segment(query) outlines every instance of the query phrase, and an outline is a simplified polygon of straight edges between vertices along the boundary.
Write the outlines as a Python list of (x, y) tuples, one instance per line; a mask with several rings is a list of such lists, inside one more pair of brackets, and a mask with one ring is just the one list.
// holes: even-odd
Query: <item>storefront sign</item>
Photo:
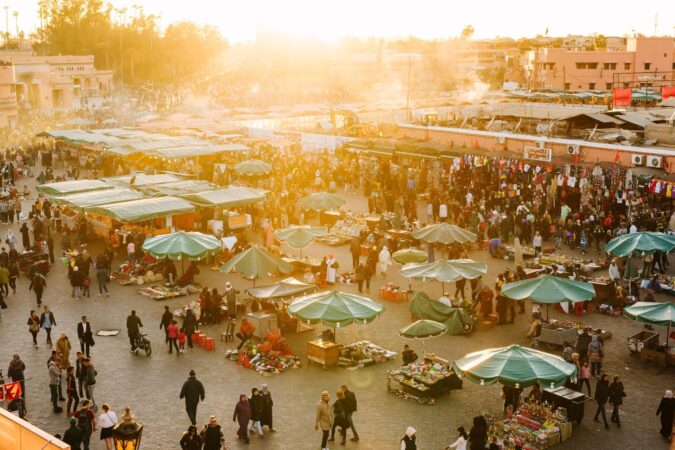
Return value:
[(538, 161), (551, 162), (552, 158), (552, 149), (548, 148), (541, 149), (536, 147), (524, 147), (524, 159), (529, 160), (534, 160)]

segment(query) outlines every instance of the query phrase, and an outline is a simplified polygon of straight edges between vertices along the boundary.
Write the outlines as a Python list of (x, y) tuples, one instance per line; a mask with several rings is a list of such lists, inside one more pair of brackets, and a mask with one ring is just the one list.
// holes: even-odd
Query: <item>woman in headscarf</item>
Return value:
[(667, 441), (671, 442), (673, 426), (673, 422), (675, 417), (675, 399), (671, 390), (666, 390), (657, 410), (656, 415), (660, 415), (661, 424), (661, 428), (660, 432)]
[(69, 358), (70, 351), (72, 347), (66, 332), (62, 332), (59, 337), (56, 341), (55, 345), (55, 349), (62, 355), (60, 360), (61, 364), (61, 370), (67, 370), (71, 366)]
[(236, 404), (233, 417), (233, 421), (237, 421), (239, 425), (239, 429), (237, 431), (238, 438), (241, 440), (243, 439), (246, 444), (249, 444), (250, 440), (249, 439), (248, 424), (251, 417), (251, 408), (246, 394), (240, 394), (240, 401)]
[(388, 268), (391, 263), (391, 254), (388, 249), (386, 244), (379, 253), (378, 258), (377, 270), (384, 276), (386, 276), (386, 272)]
[(326, 281), (330, 284), (334, 284), (336, 280), (337, 270), (339, 265), (336, 260), (333, 254), (331, 252), (326, 260)]
[(599, 340), (597, 335), (593, 335), (590, 343), (588, 347), (588, 359), (591, 364), (591, 376), (600, 376), (602, 369), (602, 362), (604, 357), (603, 346)]

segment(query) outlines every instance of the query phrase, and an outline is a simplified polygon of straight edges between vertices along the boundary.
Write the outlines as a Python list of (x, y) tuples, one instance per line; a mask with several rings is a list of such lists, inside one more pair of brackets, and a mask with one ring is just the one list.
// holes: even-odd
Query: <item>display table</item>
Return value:
[[(424, 360), (393, 370), (388, 371), (387, 380), (388, 391), (406, 399), (413, 399), (425, 404), (433, 404), (436, 398), (453, 390), (462, 389), (462, 381), (452, 370), (449, 362), (432, 354), (425, 354)], [(392, 388), (392, 382), (398, 383), (402, 389)]]
[(320, 222), (320, 225), (326, 225), (331, 227), (342, 217), (342, 213), (338, 211), (322, 211), (319, 218)]
[(254, 333), (253, 335), (263, 340), (270, 332), (277, 331), (279, 328), (277, 324), (277, 314), (270, 314), (262, 312), (257, 312), (255, 313), (250, 313), (246, 315), (248, 319), (255, 327)]
[(614, 286), (611, 282), (601, 279), (594, 279), (589, 281), (593, 285), (596, 294), (594, 300), (599, 303), (609, 300), (613, 299), (614, 295)]
[(489, 442), (494, 443), (501, 449), (510, 449), (518, 446), (525, 449), (545, 449), (556, 445), (572, 437), (572, 424), (568, 420), (565, 408), (558, 408), (554, 410), (547, 405), (533, 402), (523, 404), (517, 412), (506, 419), (498, 421), (488, 420), (490, 427), (488, 432)]
[(562, 347), (566, 341), (571, 344), (575, 344), (579, 332), (576, 328), (568, 326), (556, 321), (543, 325), (541, 329), (541, 333), (538, 340), (541, 342), (545, 343), (551, 348), (558, 346)]
[(142, 288), (138, 290), (140, 294), (155, 300), (163, 300), (170, 299), (187, 295), (189, 292), (187, 288), (177, 288), (179, 287), (172, 288), (156, 285), (151, 286)]
[(307, 342), (307, 359), (321, 365), (325, 368), (331, 365), (337, 365), (339, 360), (341, 345), (328, 341), (316, 340)]
[(342, 346), (340, 352), (338, 366), (350, 369), (356, 369), (366, 367), (396, 359), (397, 353), (383, 348), (366, 340), (362, 340), (352, 344)]

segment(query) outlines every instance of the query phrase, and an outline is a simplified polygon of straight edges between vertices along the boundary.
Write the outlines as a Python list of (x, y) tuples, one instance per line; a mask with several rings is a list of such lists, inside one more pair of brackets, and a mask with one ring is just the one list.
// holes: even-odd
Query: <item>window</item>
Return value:
[(650, 70), (651, 68), (651, 63), (644, 63), (644, 70)]
[(624, 70), (630, 70), (631, 68), (631, 63), (624, 63)]
[(672, 69), (675, 70), (675, 62), (673, 62), (672, 65)]
[(543, 64), (543, 69), (546, 70), (555, 70), (555, 63), (553, 62), (546, 62), (544, 63)]
[(630, 86), (630, 82), (624, 82), (623, 85), (624, 88), (629, 88)]
[(564, 83), (564, 89), (566, 90), (570, 90), (571, 84), (572, 83), (567, 82), (569, 83)]
[(606, 83), (606, 90), (611, 90), (613, 87), (613, 83), (609, 82), (611, 83)]
[(596, 62), (592, 63), (587, 63), (587, 68), (590, 69), (597, 69), (598, 67), (598, 63)]
[(598, 63), (596, 62), (590, 62), (588, 63), (575, 63), (577, 69), (597, 69), (598, 67)]
[(576, 63), (576, 69), (586, 69), (586, 63)]
[(589, 83), (589, 88), (590, 90), (594, 90), (596, 86), (596, 83)]
[(616, 70), (617, 66), (617, 63), (604, 63), (603, 65), (603, 69), (606, 70)]

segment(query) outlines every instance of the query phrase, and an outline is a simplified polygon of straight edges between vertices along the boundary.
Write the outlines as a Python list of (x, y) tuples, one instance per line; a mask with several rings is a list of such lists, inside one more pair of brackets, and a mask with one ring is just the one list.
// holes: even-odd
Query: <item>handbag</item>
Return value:
[(30, 326), (29, 328), (31, 332), (38, 332), (39, 330), (39, 326), (33, 321)]

